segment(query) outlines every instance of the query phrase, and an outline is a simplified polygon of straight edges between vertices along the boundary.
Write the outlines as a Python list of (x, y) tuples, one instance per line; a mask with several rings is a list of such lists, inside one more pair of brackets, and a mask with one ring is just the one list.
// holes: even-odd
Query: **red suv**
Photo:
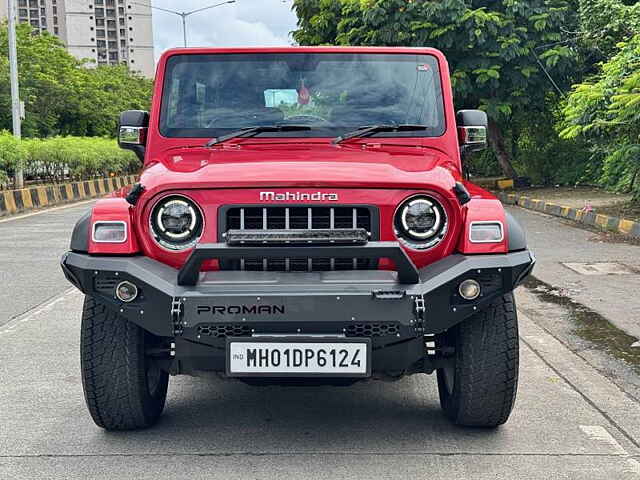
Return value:
[(67, 278), (85, 294), (81, 342), (83, 387), (89, 410), (98, 426), (113, 430), (146, 427), (156, 422), (164, 406), (169, 375), (208, 370), (251, 384), (291, 383), (345, 385), (361, 380), (437, 372), (441, 406), (450, 419), (460, 425), (495, 426), (506, 422), (514, 403), (518, 373), (518, 335), (513, 290), (531, 270), (535, 259), (527, 248), (523, 230), (494, 196), (465, 180), (463, 158), (486, 145), (487, 116), (479, 110), (454, 111), (448, 65), (442, 53), (430, 48), (294, 48), (174, 49), (160, 58), (151, 112), (127, 111), (120, 116), (119, 144), (134, 151), (144, 164), (138, 185), (100, 201), (75, 226), (69, 251), (60, 261)]

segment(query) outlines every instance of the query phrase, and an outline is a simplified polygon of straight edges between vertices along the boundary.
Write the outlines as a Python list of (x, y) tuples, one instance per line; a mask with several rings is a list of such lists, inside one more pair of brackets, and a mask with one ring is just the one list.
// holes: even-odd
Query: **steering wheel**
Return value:
[(301, 124), (320, 124), (328, 126), (332, 123), (321, 117), (316, 115), (304, 114), (294, 115), (294, 116), (287, 117), (283, 120), (287, 123), (296, 124), (300, 123)]

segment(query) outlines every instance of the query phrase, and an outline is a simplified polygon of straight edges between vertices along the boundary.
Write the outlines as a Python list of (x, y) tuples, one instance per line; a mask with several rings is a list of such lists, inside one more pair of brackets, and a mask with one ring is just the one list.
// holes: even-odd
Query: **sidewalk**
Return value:
[(529, 246), (536, 256), (537, 262), (533, 272), (534, 277), (549, 285), (556, 294), (579, 303), (600, 314), (616, 326), (635, 338), (640, 340), (640, 256), (640, 246), (624, 243), (606, 242), (606, 235), (586, 230), (567, 222), (560, 222), (552, 217), (517, 207), (507, 206), (507, 210), (513, 214), (523, 225), (526, 231)]
[(600, 189), (586, 187), (572, 188), (561, 187), (556, 188), (527, 189), (514, 192), (498, 192), (497, 194), (503, 203), (510, 205), (514, 205), (567, 219), (606, 231), (613, 232), (640, 238), (640, 205), (630, 204), (631, 196), (607, 192)]
[(594, 209), (598, 210), (611, 207), (630, 201), (633, 195), (629, 194), (623, 194), (608, 192), (599, 188), (589, 187), (550, 187), (548, 188), (534, 188), (518, 190), (511, 192), (532, 198), (540, 199), (557, 204), (574, 208), (582, 209), (586, 206), (590, 206)]

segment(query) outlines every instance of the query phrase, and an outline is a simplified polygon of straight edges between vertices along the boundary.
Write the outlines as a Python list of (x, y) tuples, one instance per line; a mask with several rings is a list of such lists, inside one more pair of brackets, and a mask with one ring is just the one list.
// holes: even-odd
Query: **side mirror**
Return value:
[(488, 118), (485, 112), (478, 110), (461, 110), (457, 112), (456, 117), (458, 128), (459, 143), (462, 149), (462, 153), (465, 154), (485, 149), (487, 145), (487, 138)]
[(137, 156), (141, 162), (144, 161), (144, 156), (146, 148), (146, 140), (149, 121), (149, 116), (148, 112), (139, 110), (131, 110), (120, 113), (118, 129), (118, 143), (121, 148), (132, 150)]

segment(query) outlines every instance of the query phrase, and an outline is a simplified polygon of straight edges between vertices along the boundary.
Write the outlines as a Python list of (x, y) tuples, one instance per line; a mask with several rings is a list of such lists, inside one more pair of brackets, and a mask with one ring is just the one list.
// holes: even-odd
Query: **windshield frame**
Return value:
[[(160, 136), (171, 140), (210, 138), (225, 135), (239, 128), (214, 128), (198, 129), (194, 128), (166, 129), (164, 113), (167, 109), (169, 87), (168, 83), (172, 78), (171, 71), (173, 66), (183, 61), (204, 61), (202, 57), (207, 57), (231, 55), (237, 56), (294, 55), (325, 55), (329, 56), (342, 55), (346, 56), (363, 55), (387, 56), (428, 57), (434, 69), (433, 77), (439, 126), (425, 129), (387, 132), (376, 132), (367, 138), (439, 138), (447, 134), (447, 126), (446, 89), (448, 85), (442, 77), (443, 67), (437, 55), (425, 49), (399, 49), (395, 51), (379, 51), (375, 49), (347, 49), (341, 50), (333, 48), (328, 51), (318, 51), (290, 50), (281, 52), (272, 50), (222, 51), (177, 52), (167, 56), (162, 73), (161, 82), (159, 90), (160, 96), (156, 120)], [(341, 126), (325, 126), (313, 125), (311, 130), (272, 132), (261, 132), (251, 138), (333, 138), (352, 131), (360, 126), (349, 125)]]

